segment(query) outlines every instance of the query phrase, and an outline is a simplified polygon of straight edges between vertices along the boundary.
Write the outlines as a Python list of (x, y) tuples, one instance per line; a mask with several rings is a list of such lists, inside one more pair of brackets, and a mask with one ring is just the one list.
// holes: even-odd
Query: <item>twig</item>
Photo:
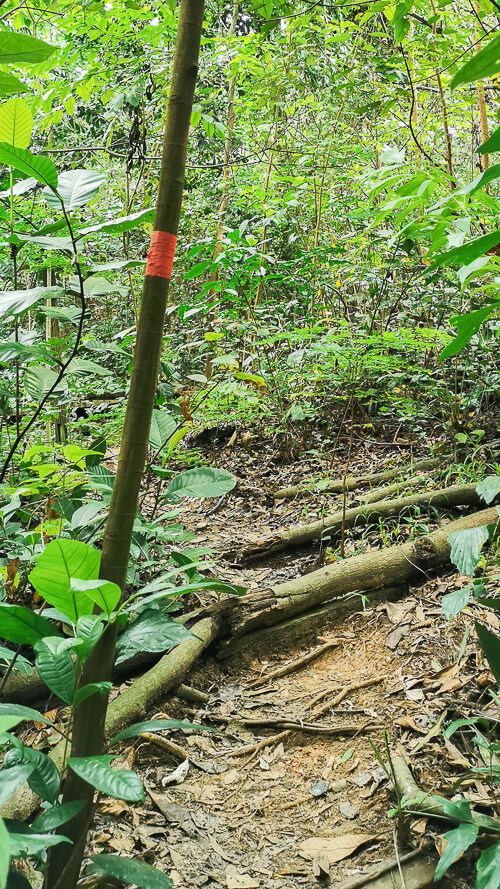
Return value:
[(372, 868), (368, 873), (347, 880), (338, 885), (337, 889), (360, 889), (379, 877), (393, 870), (397, 867), (398, 861), (402, 864), (408, 863), (420, 854), (420, 850), (414, 850), (404, 855), (399, 857), (399, 859), (394, 858), (388, 859)]
[(191, 754), (179, 745), (174, 742), (155, 733), (143, 732), (138, 735), (138, 737), (153, 744), (183, 761), (187, 759), (191, 760)]
[(339, 646), (340, 642), (337, 640), (331, 640), (320, 647), (295, 660), (260, 677), (249, 684), (248, 688), (254, 688), (276, 678), (285, 676), (291, 673), (314, 660), (328, 650)]

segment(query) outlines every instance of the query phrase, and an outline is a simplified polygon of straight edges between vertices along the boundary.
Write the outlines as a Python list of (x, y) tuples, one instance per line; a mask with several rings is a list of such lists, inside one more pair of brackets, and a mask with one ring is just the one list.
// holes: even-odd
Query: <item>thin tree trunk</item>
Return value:
[[(125, 585), (131, 539), (142, 475), (147, 455), (149, 430), (154, 402), (163, 335), (165, 312), (183, 194), (187, 144), (197, 72), (205, 0), (181, 0), (180, 12), (164, 141), (156, 214), (144, 282), (130, 390), (124, 423), (119, 463), (104, 534), (100, 577), (118, 584), (123, 591)], [(73, 889), (77, 883), (93, 806), (93, 788), (70, 771), (64, 785), (63, 801), (86, 800), (81, 813), (64, 826), (63, 834), (74, 843), (69, 858), (67, 848), (54, 847), (46, 874), (45, 889)], [(83, 702), (74, 714), (71, 756), (86, 756), (100, 753), (103, 746), (107, 700), (96, 694)], [(83, 671), (82, 684), (111, 679), (115, 652), (116, 628), (112, 627), (103, 636), (92, 652)]]
[[(489, 131), (485, 98), (484, 81), (479, 79), (476, 83), (476, 90), (477, 94), (482, 143), (486, 142), (489, 137)], [(486, 171), (490, 164), (489, 153), (480, 155), (482, 172)], [(479, 19), (480, 9), (480, 3), (476, 0), (475, 7), (476, 14)], [(476, 52), (480, 51), (482, 47), (482, 43), (480, 39), (476, 45)], [(488, 190), (488, 184), (485, 189)]]

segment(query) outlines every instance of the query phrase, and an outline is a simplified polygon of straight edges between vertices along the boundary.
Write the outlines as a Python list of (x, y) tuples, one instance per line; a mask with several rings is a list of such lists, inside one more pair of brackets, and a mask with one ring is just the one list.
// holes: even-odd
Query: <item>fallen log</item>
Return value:
[(237, 638), (262, 627), (269, 627), (332, 599), (354, 593), (429, 577), (429, 571), (449, 564), (450, 546), (447, 539), (449, 534), (455, 531), (491, 524), (498, 525), (499, 519), (497, 509), (493, 507), (464, 517), (449, 523), (429, 534), (402, 545), (397, 544), (379, 551), (371, 551), (336, 562), (311, 573), (272, 587), (267, 591), (248, 594), (237, 600), (238, 606), (227, 615), (232, 638)]
[[(309, 482), (285, 488), (281, 488), (274, 492), (274, 501), (306, 497), (321, 493), (339, 493), (393, 479), (396, 474), (403, 474), (408, 471), (408, 467), (399, 465), (384, 471), (357, 476), (352, 476), (330, 480), (324, 479), (318, 482)], [(444, 458), (426, 458), (413, 464), (410, 471), (415, 472), (422, 470), (433, 469), (439, 465)]]
[(226, 557), (232, 559), (236, 557), (242, 561), (252, 560), (288, 549), (295, 548), (324, 537), (333, 537), (344, 528), (367, 525), (374, 519), (397, 516), (414, 506), (420, 506), (442, 508), (480, 504), (481, 500), (477, 493), (475, 484), (468, 485), (456, 485), (432, 491), (426, 491), (409, 496), (390, 500), (378, 500), (348, 509), (344, 512), (340, 510), (308, 524), (294, 526), (278, 534), (270, 535), (251, 544), (239, 552), (229, 551)]

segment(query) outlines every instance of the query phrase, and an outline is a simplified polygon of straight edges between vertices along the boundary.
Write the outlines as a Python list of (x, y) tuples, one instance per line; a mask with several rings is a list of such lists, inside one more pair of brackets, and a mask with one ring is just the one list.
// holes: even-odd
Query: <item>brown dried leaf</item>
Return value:
[(330, 865), (349, 856), (357, 849), (361, 846), (376, 839), (375, 835), (364, 833), (347, 833), (335, 836), (323, 837), (313, 837), (300, 843), (298, 848), (300, 856), (307, 859), (313, 859), (319, 856), (325, 856)]

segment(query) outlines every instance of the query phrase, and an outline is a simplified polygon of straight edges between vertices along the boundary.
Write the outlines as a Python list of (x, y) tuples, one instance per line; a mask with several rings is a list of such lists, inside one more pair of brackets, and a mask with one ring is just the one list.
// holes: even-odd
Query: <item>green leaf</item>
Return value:
[(234, 476), (230, 473), (224, 470), (203, 467), (186, 471), (173, 479), (168, 486), (163, 499), (167, 499), (177, 501), (183, 497), (219, 497), (233, 489), (236, 483)]
[(36, 179), (36, 180), (54, 188), (57, 188), (57, 170), (55, 164), (49, 159), (40, 155), (34, 155), (26, 149), (16, 148), (4, 142), (0, 142), (0, 164), (5, 164)]
[(498, 877), (500, 870), (500, 841), (482, 852), (477, 864), (476, 883), (476, 889), (498, 889)]
[[(58, 375), (55, 371), (41, 364), (30, 366), (25, 374), (24, 380), (24, 384), (26, 391), (32, 400), (40, 402), (45, 395), (52, 389), (56, 382)], [(62, 379), (53, 391), (54, 396), (58, 396), (64, 392), (66, 384)]]
[(500, 685), (500, 638), (496, 636), (484, 626), (476, 622), (475, 627), (481, 647), (488, 661), (491, 671), (495, 677), (497, 684)]
[(449, 868), (471, 844), (475, 842), (480, 828), (475, 824), (467, 823), (463, 823), (453, 830), (445, 834), (444, 838), (447, 844), (441, 857), (437, 865), (434, 877), (435, 882), (441, 879), (441, 878)]
[[(33, 645), (44, 637), (61, 635), (55, 626), (47, 620), (29, 609), (22, 606), (0, 603), (0, 637), (13, 643)], [(0, 712), (4, 705), (0, 704)]]
[(453, 317), (449, 322), (458, 328), (458, 333), (454, 340), (445, 347), (441, 354), (440, 359), (443, 360), (454, 355), (468, 344), (472, 337), (476, 334), (483, 323), (500, 305), (500, 301), (497, 301), (478, 310), (458, 316)]
[(152, 418), (149, 436), (149, 444), (155, 451), (160, 449), (175, 432), (177, 427), (176, 421), (167, 411), (155, 409), (152, 414)]
[(29, 88), (15, 77), (9, 74), (1, 72), (0, 75), (0, 95), (8, 95), (29, 92)]
[(496, 230), (437, 256), (427, 270), (432, 271), (439, 267), (445, 267), (458, 264), (462, 266), (469, 264), (479, 257), (484, 255), (491, 249), (500, 243), (500, 230)]
[(83, 593), (87, 596), (107, 614), (111, 613), (120, 600), (121, 596), (121, 591), (117, 584), (108, 581), (95, 579), (87, 580), (81, 580), (77, 578), (71, 578), (70, 588), (72, 593), (76, 594)]
[(478, 150), (479, 154), (492, 153), (500, 150), (500, 126), (490, 136), (479, 148)]
[(0, 715), (0, 735), (10, 731), (13, 728), (21, 721), (20, 717), (13, 715)]
[(97, 693), (103, 695), (108, 695), (113, 683), (105, 681), (90, 683), (79, 688), (74, 695), (73, 703), (74, 709), (85, 700)]
[(477, 486), (476, 490), (482, 499), (489, 505), (492, 503), (500, 491), (500, 476), (496, 475), (486, 476)]
[(23, 752), (23, 761), (34, 764), (35, 768), (28, 779), (28, 783), (31, 789), (40, 799), (51, 802), (54, 805), (58, 795), (60, 786), (60, 775), (56, 766), (50, 757), (40, 751), (29, 748), (25, 748)]
[(0, 105), (0, 142), (7, 143), (14, 148), (26, 149), (30, 143), (33, 124), (33, 117), (29, 106), (22, 98), (13, 98)]
[(51, 46), (43, 41), (26, 34), (6, 29), (0, 32), (0, 64), (13, 63), (37, 63), (45, 60), (56, 51), (56, 47)]
[(18, 720), (35, 721), (42, 723), (48, 726), (53, 726), (53, 722), (42, 714), (37, 710), (24, 705), (8, 703), (0, 703), (0, 716), (9, 715), (15, 716)]
[(148, 222), (153, 222), (155, 213), (155, 209), (146, 209), (129, 215), (89, 226), (79, 231), (76, 238), (80, 238), (92, 233), (99, 232), (106, 234), (119, 234), (137, 227)]
[(144, 800), (144, 791), (140, 779), (136, 773), (129, 770), (112, 769), (110, 763), (116, 758), (107, 754), (106, 756), (77, 757), (70, 757), (67, 764), (78, 776), (95, 788), (115, 798), (133, 802)]
[(26, 782), (33, 771), (35, 767), (33, 763), (24, 763), (26, 764), (12, 766), (11, 768), (3, 768), (0, 772), (0, 807), (7, 801), (17, 788)]
[(65, 209), (69, 211), (83, 206), (97, 194), (101, 185), (106, 178), (103, 174), (93, 170), (75, 169), (62, 172), (58, 177), (57, 190), (57, 196), (51, 189), (45, 188), (43, 194), (48, 204), (53, 208), (59, 210), (61, 206), (60, 197), (64, 203)]
[(488, 540), (489, 536), (488, 526), (482, 526), (453, 532), (449, 534), (447, 539), (451, 549), (450, 558), (461, 574), (472, 576), (479, 560), (482, 546)]
[(100, 552), (79, 541), (62, 539), (50, 542), (39, 558), (36, 566), (29, 576), (30, 581), (39, 595), (76, 623), (78, 617), (93, 612), (93, 601), (87, 594), (71, 592), (71, 578), (86, 580), (97, 579), (100, 562)]
[(153, 609), (147, 609), (122, 633), (117, 642), (117, 664), (129, 659), (139, 652), (157, 652), (169, 650), (187, 639), (192, 638), (192, 634), (188, 629), (160, 611)]
[(73, 253), (73, 244), (70, 237), (41, 235), (30, 235), (18, 232), (16, 235), (21, 242), (31, 243), (32, 244), (46, 250), (56, 250), (69, 253)]
[(466, 607), (469, 601), (470, 593), (470, 587), (469, 585), (464, 588), (445, 595), (442, 597), (441, 604), (443, 615), (448, 619), (455, 616)]
[(470, 83), (494, 75), (500, 71), (500, 35), (498, 35), (487, 43), (471, 60), (461, 67), (452, 79), (450, 86), (451, 91), (461, 84)]
[(0, 819), (0, 889), (5, 889), (9, 869), (10, 853), (10, 844), (8, 832), (5, 826), (3, 819)]
[(64, 296), (64, 290), (59, 287), (37, 287), (28, 290), (4, 291), (0, 294), (0, 317), (7, 315), (16, 315), (27, 311), (30, 307), (41, 299), (54, 299)]
[(76, 683), (76, 672), (75, 665), (69, 651), (65, 650), (56, 653), (43, 641), (36, 644), (36, 667), (42, 680), (52, 692), (68, 704), (72, 704)]
[(82, 661), (86, 660), (90, 651), (94, 648), (105, 629), (105, 618), (101, 615), (96, 615), (92, 614), (79, 618), (76, 627), (77, 639), (85, 644), (79, 650), (79, 654)]
[(172, 881), (164, 874), (146, 863), (129, 858), (107, 854), (91, 856), (91, 864), (87, 866), (85, 873), (90, 874), (106, 873), (125, 883), (134, 885), (141, 889), (172, 889)]
[(76, 801), (65, 803), (51, 807), (36, 818), (31, 827), (36, 833), (47, 832), (53, 830), (70, 820), (80, 812), (84, 806), (84, 801)]
[(103, 509), (104, 505), (101, 501), (89, 500), (81, 507), (75, 510), (71, 518), (70, 524), (73, 531), (86, 526), (94, 521), (100, 514), (104, 514)]
[(31, 857), (35, 857), (41, 859), (45, 857), (46, 849), (62, 842), (70, 843), (69, 839), (58, 834), (50, 834), (44, 833), (40, 834), (32, 832), (30, 827), (19, 822), (13, 822), (17, 830), (9, 830), (10, 852), (12, 858)]

